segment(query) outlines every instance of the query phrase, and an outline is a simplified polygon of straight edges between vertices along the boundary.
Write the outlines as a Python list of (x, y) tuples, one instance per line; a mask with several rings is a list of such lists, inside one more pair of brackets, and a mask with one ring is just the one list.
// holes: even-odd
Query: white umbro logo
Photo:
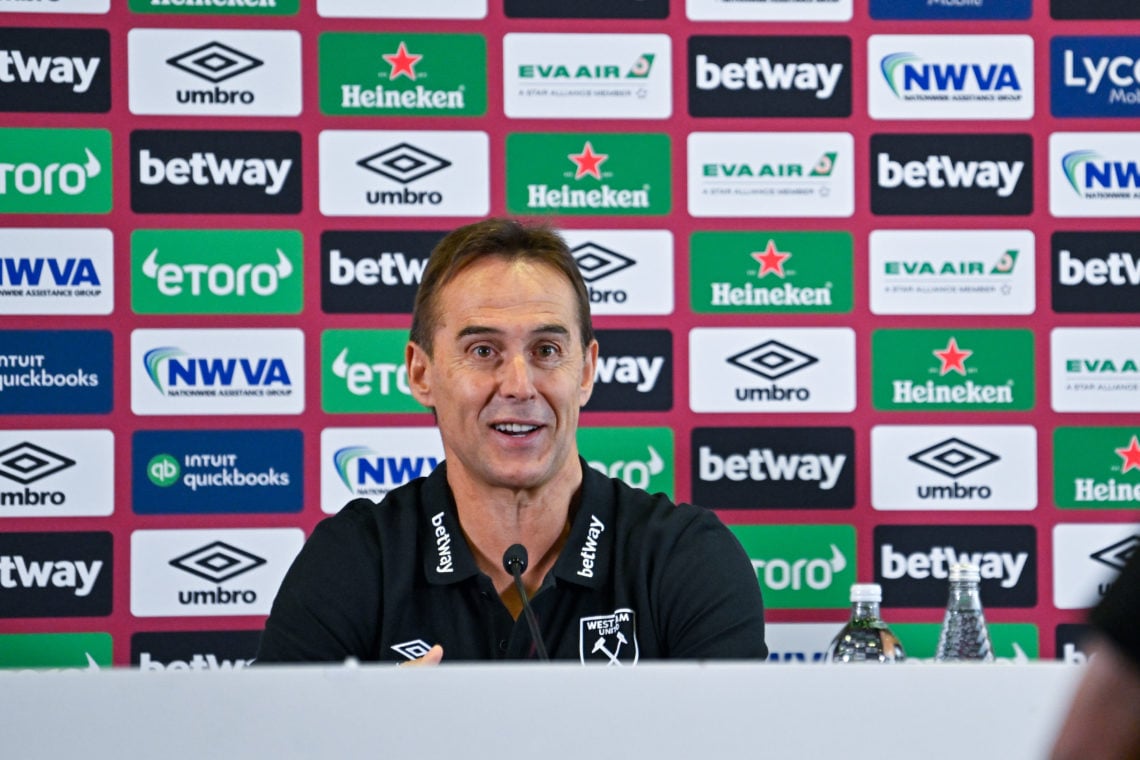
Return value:
[(392, 649), (409, 660), (414, 660), (426, 655), (431, 648), (431, 645), (421, 639), (415, 639), (396, 644), (391, 646)]

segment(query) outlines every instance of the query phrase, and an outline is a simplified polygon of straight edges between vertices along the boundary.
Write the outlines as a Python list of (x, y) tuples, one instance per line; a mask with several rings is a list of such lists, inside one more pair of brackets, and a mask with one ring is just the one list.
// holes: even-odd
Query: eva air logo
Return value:
[(13, 128), (0, 130), (0, 213), (107, 213), (112, 209), (111, 144), (109, 131), (98, 129), (34, 129)]
[(531, 63), (519, 64), (518, 69), (519, 78), (525, 80), (558, 80), (579, 82), (584, 80), (592, 82), (619, 79), (643, 79), (648, 78), (652, 70), (655, 54), (646, 52), (637, 56), (632, 65), (624, 69), (616, 65), (609, 65), (582, 63), (576, 65)]
[(842, 608), (849, 605), (849, 586), (856, 581), (855, 528), (848, 525), (734, 525), (730, 528), (750, 558), (763, 592), (766, 607), (770, 609), (809, 609)]
[(320, 35), (319, 52), (320, 101), (322, 113), (336, 115), (395, 116), (474, 116), (486, 113), (487, 87), (486, 43), (483, 36), (468, 34), (384, 34), (331, 32)]
[(554, 213), (566, 215), (593, 214), (620, 215), (664, 215), (671, 209), (670, 184), (670, 155), (669, 136), (662, 134), (512, 134), (507, 137), (507, 201), (509, 211), (517, 213)]
[(853, 299), (853, 244), (851, 234), (844, 232), (697, 232), (692, 235), (690, 248), (691, 296), (693, 310), (699, 313), (776, 313), (851, 312)]
[(243, 2), (186, 2), (186, 0), (129, 0), (130, 11), (137, 13), (164, 14), (272, 16), (297, 15), (299, 8), (300, 0), (243, 0)]
[(421, 412), (426, 410), (411, 396), (404, 359), (404, 353), (408, 338), (408, 330), (326, 330), (322, 335), (321, 345), (322, 367), (322, 409), (328, 413)]
[(1135, 509), (1140, 507), (1140, 428), (1118, 427), (1103, 428), (1081, 427), (1059, 427), (1054, 432), (1054, 494), (1057, 507), (1075, 509)]
[(669, 428), (579, 428), (577, 439), (580, 451), (591, 467), (631, 486), (653, 493), (661, 492), (672, 498), (675, 478), (673, 430)]
[(873, 399), (875, 408), (889, 410), (959, 410), (996, 411), (1033, 409), (1034, 400), (1034, 354), (1032, 333), (1027, 330), (879, 330), (872, 335), (873, 367)]
[(286, 230), (136, 230), (131, 237), (132, 283), (132, 308), (138, 314), (297, 314), (302, 308), (302, 261), (303, 239), (300, 232)]
[(181, 476), (181, 469), (177, 459), (173, 456), (164, 453), (156, 455), (149, 460), (146, 467), (147, 476), (151, 483), (160, 487), (168, 487), (176, 484)]

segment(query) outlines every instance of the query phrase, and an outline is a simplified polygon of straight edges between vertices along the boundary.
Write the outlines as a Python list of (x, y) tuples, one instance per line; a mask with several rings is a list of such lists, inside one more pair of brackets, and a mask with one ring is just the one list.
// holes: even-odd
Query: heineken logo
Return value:
[(774, 240), (769, 240), (767, 246), (763, 252), (753, 252), (749, 255), (761, 265), (756, 276), (762, 279), (770, 273), (782, 279), (785, 277), (784, 264), (793, 254), (778, 251)]
[(940, 360), (939, 376), (943, 376), (953, 371), (963, 376), (967, 374), (964, 363), (974, 352), (970, 350), (963, 350), (958, 347), (956, 338), (952, 336), (944, 349), (935, 350), (931, 353)]
[(1121, 470), (1122, 475), (1133, 469), (1140, 470), (1140, 442), (1137, 435), (1132, 435), (1128, 448), (1121, 448), (1115, 449), (1115, 453), (1121, 457), (1122, 461)]
[(388, 77), (391, 82), (402, 75), (412, 81), (416, 81), (417, 76), (415, 66), (423, 59), (423, 55), (413, 54), (408, 51), (405, 41), (400, 41), (396, 52), (381, 55), (383, 59), (390, 67)]
[(578, 180), (590, 175), (596, 179), (602, 180), (601, 165), (609, 158), (608, 154), (597, 153), (588, 139), (584, 145), (581, 152), (577, 154), (570, 154), (566, 157), (575, 165), (574, 179)]

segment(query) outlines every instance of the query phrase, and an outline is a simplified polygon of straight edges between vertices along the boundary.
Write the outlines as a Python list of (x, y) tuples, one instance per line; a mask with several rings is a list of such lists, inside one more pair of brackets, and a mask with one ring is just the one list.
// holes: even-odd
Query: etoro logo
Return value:
[(653, 493), (662, 492), (670, 496), (673, 492), (675, 476), (673, 431), (668, 428), (580, 428), (577, 437), (581, 454), (594, 469), (625, 482), (629, 486)]
[(855, 529), (848, 525), (731, 525), (730, 529), (738, 539), (751, 560), (764, 594), (766, 608), (775, 609), (815, 609), (842, 608), (848, 605), (849, 588), (857, 576), (855, 542)]
[(102, 29), (63, 29), (6, 28), (0, 30), (0, 111), (13, 112), (106, 112), (110, 110), (110, 56), (109, 33)]
[(411, 395), (404, 358), (404, 352), (408, 338), (407, 330), (327, 330), (322, 333), (321, 344), (322, 370), (322, 409), (331, 413), (396, 412), (422, 412), (426, 410)]
[(75, 465), (75, 460), (32, 443), (23, 442), (0, 452), (0, 476), (24, 485), (33, 483)]
[(1134, 508), (1140, 506), (1140, 433), (1134, 428), (1111, 427), (1107, 428), (1091, 428), (1059, 427), (1054, 432), (1054, 493), (1058, 507), (1083, 509)]
[(0, 213), (107, 213), (111, 210), (110, 134), (107, 130), (91, 129), (36, 129), (10, 128), (0, 130)]

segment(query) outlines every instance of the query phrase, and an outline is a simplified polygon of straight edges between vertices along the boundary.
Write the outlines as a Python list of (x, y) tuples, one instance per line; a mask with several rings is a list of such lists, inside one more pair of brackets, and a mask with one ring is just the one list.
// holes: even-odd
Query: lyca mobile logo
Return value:
[(107, 130), (87, 129), (15, 129), (0, 129), (0, 213), (107, 213), (111, 210), (110, 134)]
[(463, 116), (482, 115), (486, 110), (486, 43), (483, 35), (463, 34), (379, 34), (348, 32), (326, 32), (319, 37), (321, 112), (334, 115), (418, 116)]
[(1031, 0), (870, 0), (869, 6), (871, 18), (876, 19), (926, 20), (1013, 19), (1027, 19), (1031, 17), (1032, 5)]
[(0, 92), (3, 96), (0, 110), (12, 112), (107, 112), (110, 108), (109, 35), (106, 30), (8, 28), (0, 30)]
[(1058, 507), (1081, 509), (1135, 508), (1140, 506), (1140, 431), (1134, 428), (1091, 428), (1059, 427), (1054, 432), (1054, 492)]
[(856, 577), (855, 528), (847, 525), (774, 525), (756, 526), (734, 525), (730, 527), (750, 558), (764, 593), (765, 605), (772, 609), (842, 608), (847, 606), (849, 587)]
[(1051, 41), (1052, 115), (1062, 117), (1126, 117), (1140, 114), (1140, 45), (1134, 37), (1054, 37)]

